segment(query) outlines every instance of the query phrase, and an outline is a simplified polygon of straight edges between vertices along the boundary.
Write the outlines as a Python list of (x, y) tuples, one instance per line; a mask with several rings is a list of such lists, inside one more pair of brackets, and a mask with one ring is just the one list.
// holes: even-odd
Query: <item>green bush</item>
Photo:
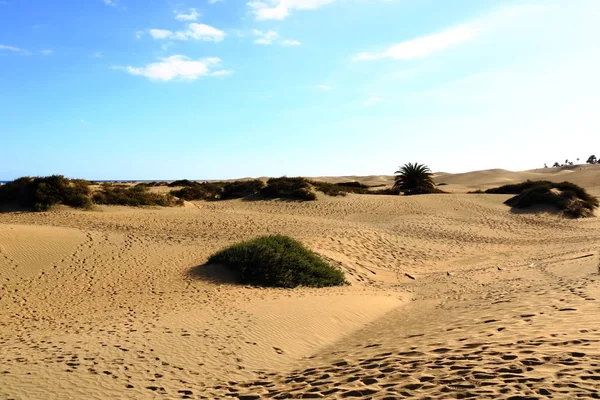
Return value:
[(309, 201), (316, 200), (316, 195), (311, 189), (309, 181), (304, 178), (298, 177), (291, 178), (285, 177), (278, 178), (271, 178), (267, 181), (267, 185), (259, 193), (266, 198), (277, 198), (293, 200)]
[(170, 194), (165, 195), (163, 194), (150, 192), (146, 186), (137, 185), (132, 187), (128, 187), (124, 185), (113, 185), (109, 183), (104, 183), (99, 191), (95, 192), (92, 197), (94, 203), (98, 204), (109, 205), (142, 206), (158, 206), (169, 207), (183, 204), (182, 200), (177, 199)]
[(265, 185), (264, 181), (258, 180), (248, 180), (246, 181), (237, 181), (224, 183), (222, 190), (220, 194), (220, 199), (224, 200), (233, 199), (243, 198), (251, 196), (256, 194), (261, 191)]
[(367, 189), (370, 187), (368, 186), (356, 181), (351, 181), (349, 182), (345, 182), (337, 183), (336, 185), (344, 187), (353, 188), (363, 189)]
[(181, 180), (177, 180), (167, 184), (167, 186), (172, 187), (192, 187), (199, 184), (196, 182), (195, 182), (185, 179)]
[(218, 199), (221, 193), (222, 189), (222, 184), (216, 183), (204, 182), (206, 183), (195, 183), (194, 185), (190, 186), (183, 187), (182, 189), (176, 190), (171, 191), (170, 194), (183, 200), (189, 201), (198, 200), (214, 200)]
[(548, 205), (557, 207), (566, 216), (574, 218), (592, 216), (595, 208), (599, 206), (598, 199), (590, 194), (583, 188), (570, 182), (566, 182), (556, 183), (548, 181), (533, 181), (529, 180), (522, 183), (503, 186), (486, 190), (485, 193), (498, 194), (513, 194), (517, 195), (505, 201), (508, 206), (519, 209), (531, 207), (537, 205)]
[(233, 269), (239, 276), (240, 283), (249, 283), (263, 286), (293, 288), (298, 286), (317, 287), (335, 286), (347, 284), (343, 272), (335, 268), (307, 249), (299, 242), (291, 238), (280, 235), (262, 237), (239, 243), (224, 249), (211, 256), (208, 261), (209, 264), (223, 264)]
[(23, 177), (0, 186), (0, 204), (16, 204), (23, 207), (37, 211), (48, 211), (53, 205), (62, 204), (78, 208), (87, 208), (91, 206), (89, 182), (82, 180), (70, 180), (61, 175), (55, 175), (46, 177)]
[(315, 188), (317, 190), (327, 195), (332, 196), (346, 196), (348, 192), (354, 188), (339, 186), (341, 185), (329, 183), (317, 181), (309, 181)]

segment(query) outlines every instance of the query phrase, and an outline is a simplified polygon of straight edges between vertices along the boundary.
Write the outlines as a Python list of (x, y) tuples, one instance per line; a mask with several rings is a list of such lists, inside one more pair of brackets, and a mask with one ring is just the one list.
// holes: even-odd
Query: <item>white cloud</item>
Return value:
[(91, 58), (102, 58), (103, 56), (102, 52), (98, 51), (95, 52), (90, 55)]
[(302, 43), (296, 40), (283, 40), (281, 43), (281, 45), (286, 46), (300, 46), (301, 44)]
[(158, 62), (149, 64), (143, 67), (134, 67), (130, 66), (124, 67), (114, 67), (117, 69), (121, 69), (133, 75), (146, 77), (151, 80), (164, 81), (170, 81), (175, 79), (184, 80), (195, 80), (203, 76), (224, 76), (232, 73), (232, 71), (224, 70), (211, 71), (211, 69), (220, 65), (221, 61), (218, 57), (211, 57), (194, 60), (182, 55), (175, 55), (162, 59)]
[(367, 106), (369, 106), (377, 104), (383, 101), (384, 100), (379, 97), (374, 96), (367, 99), (364, 103)]
[(117, 6), (116, 1), (117, 0), (103, 0), (104, 4), (108, 6), (115, 7)]
[(270, 30), (265, 32), (255, 29), (254, 28), (253, 33), (253, 34), (259, 37), (253, 41), (255, 44), (264, 45), (271, 45), (275, 39), (277, 39), (279, 35), (276, 31)]
[(171, 37), (173, 34), (173, 32), (169, 30), (157, 29), (151, 29), (150, 28), (149, 33), (154, 39), (165, 39)]
[(190, 8), (188, 14), (182, 13), (177, 13), (175, 17), (177, 20), (182, 21), (196, 21), (198, 17), (200, 15), (195, 8)]
[(217, 77), (222, 77), (231, 75), (234, 72), (231, 70), (217, 70), (219, 71), (212, 72), (210, 75), (210, 76)]
[(138, 39), (142, 39), (140, 38), (144, 35), (144, 31), (137, 31), (136, 34), (136, 38)]
[(535, 13), (545, 9), (545, 6), (535, 5), (518, 5), (498, 9), (483, 15), (465, 24), (459, 25), (440, 32), (405, 41), (390, 47), (386, 50), (380, 53), (374, 53), (362, 52), (353, 57), (353, 61), (362, 61), (386, 58), (401, 60), (409, 60), (427, 57), (435, 53), (471, 40), (483, 33), (492, 31), (504, 25), (509, 26), (513, 23), (515, 19)]
[(215, 4), (222, 1), (224, 0), (208, 0), (208, 4)]
[(426, 57), (434, 53), (462, 43), (475, 37), (478, 33), (480, 29), (467, 25), (463, 25), (434, 34), (424, 36), (397, 44), (382, 53), (360, 53), (354, 57), (354, 61), (358, 61), (371, 60), (383, 58), (390, 58), (400, 60), (409, 60)]
[(8, 51), (17, 52), (23, 52), (25, 51), (17, 47), (5, 45), (0, 44), (0, 51), (4, 50)]
[(222, 41), (226, 34), (222, 31), (211, 26), (202, 24), (193, 23), (189, 25), (189, 29), (185, 34), (190, 37), (198, 40), (220, 42), (218, 41)]
[(44, 55), (48, 56), (49, 55), (53, 54), (53, 50), (51, 49), (45, 49), (41, 51), (41, 54)]
[(151, 29), (147, 32), (155, 39), (160, 40), (168, 39), (177, 40), (185, 40), (192, 39), (213, 42), (221, 42), (227, 34), (225, 32), (211, 26), (205, 24), (191, 23), (186, 31), (179, 31), (175, 32), (163, 29)]
[(315, 9), (328, 4), (332, 3), (337, 0), (265, 0), (263, 1), (250, 1), (246, 4), (251, 10), (257, 20), (283, 20), (289, 15), (291, 10), (306, 10)]
[(317, 85), (316, 87), (321, 90), (325, 91), (329, 91), (333, 89), (333, 87), (328, 85), (320, 84), (322, 85)]

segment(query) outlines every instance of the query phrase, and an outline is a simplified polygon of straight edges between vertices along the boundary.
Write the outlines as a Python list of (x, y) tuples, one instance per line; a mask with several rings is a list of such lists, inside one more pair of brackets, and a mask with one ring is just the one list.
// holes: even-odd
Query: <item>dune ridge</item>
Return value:
[[(600, 393), (600, 317), (597, 306), (600, 295), (600, 220), (567, 220), (548, 213), (513, 213), (503, 203), (509, 196), (456, 193), (413, 197), (353, 195), (338, 199), (320, 195), (317, 202), (256, 201), (190, 202), (180, 209), (101, 207), (89, 212), (60, 207), (46, 213), (0, 213), (0, 399), (199, 398), (511, 398), (593, 398)], [(323, 289), (265, 289), (197, 278), (190, 272), (201, 267), (212, 253), (237, 241), (272, 233), (291, 235), (343, 269), (352, 286)], [(574, 169), (516, 173), (498, 170), (439, 176), (454, 191), (511, 183), (533, 174), (541, 179), (568, 179), (597, 194), (600, 188), (598, 165)], [(385, 180), (368, 176), (363, 183)]]

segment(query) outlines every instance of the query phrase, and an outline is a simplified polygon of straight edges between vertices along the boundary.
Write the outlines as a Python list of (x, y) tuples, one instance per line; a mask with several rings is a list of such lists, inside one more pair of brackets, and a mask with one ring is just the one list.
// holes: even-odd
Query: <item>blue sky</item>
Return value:
[(414, 161), (428, 164), (434, 171), (457, 172), (493, 168), (520, 170), (600, 153), (600, 2), (596, 0), (535, 1), (453, 0), (176, 0), (1, 0), (0, 5), (0, 179), (13, 179), (19, 176), (56, 174), (93, 179), (215, 179), (254, 176), (295, 176), (392, 174), (400, 164)]

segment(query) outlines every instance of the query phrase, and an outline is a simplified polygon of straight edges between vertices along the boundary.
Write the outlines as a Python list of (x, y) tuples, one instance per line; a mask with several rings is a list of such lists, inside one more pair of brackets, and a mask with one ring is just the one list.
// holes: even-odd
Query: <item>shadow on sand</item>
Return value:
[(226, 265), (220, 264), (203, 264), (191, 268), (189, 271), (189, 276), (194, 279), (198, 279), (214, 283), (225, 284), (241, 284), (238, 274), (233, 269)]

